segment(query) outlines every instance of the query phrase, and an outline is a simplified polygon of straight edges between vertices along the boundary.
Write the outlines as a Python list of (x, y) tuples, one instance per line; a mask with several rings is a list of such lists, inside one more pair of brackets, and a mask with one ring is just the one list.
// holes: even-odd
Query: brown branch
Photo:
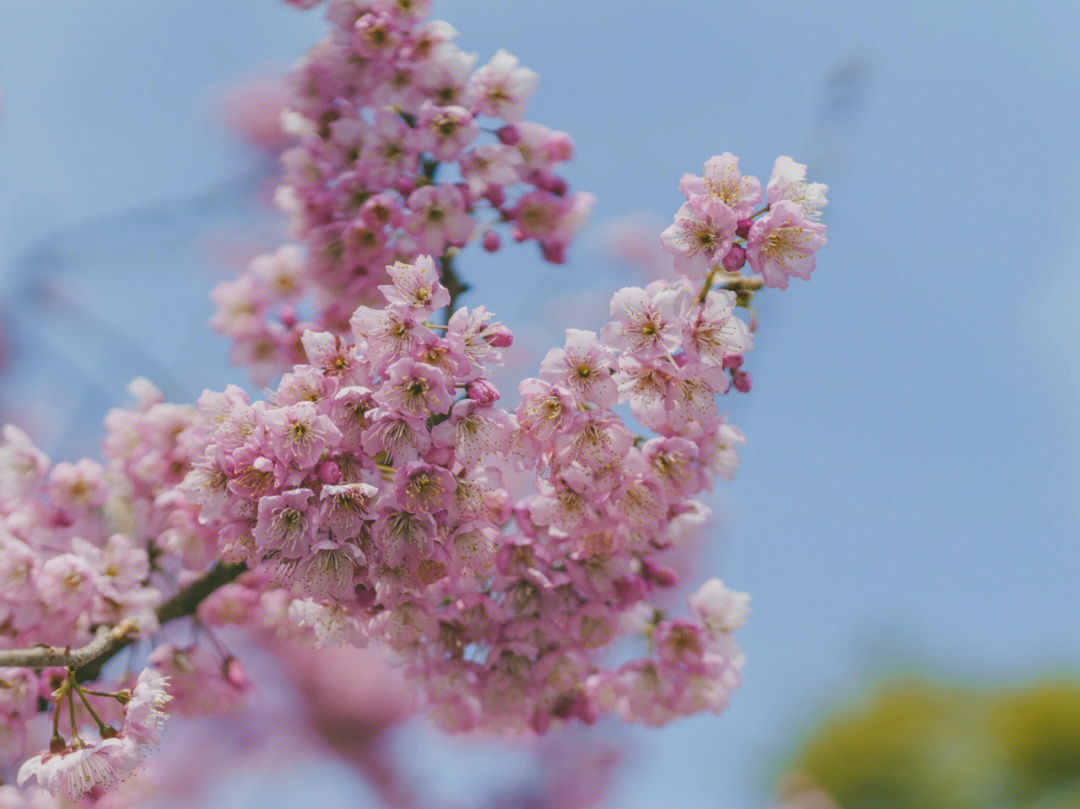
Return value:
[[(84, 646), (74, 649), (41, 645), (26, 649), (0, 650), (0, 667), (41, 669), (51, 667), (64, 667), (75, 670), (78, 681), (85, 682), (96, 678), (106, 662), (131, 643), (134, 626), (129, 622), (122, 622), (116, 626), (99, 628), (93, 640)], [(188, 585), (158, 607), (155, 612), (159, 623), (163, 624), (178, 618), (193, 615), (202, 601), (218, 588), (234, 580), (247, 570), (246, 566), (218, 563), (201, 578)]]
[(453, 263), (453, 256), (449, 253), (442, 257), (441, 263), (442, 269), (442, 283), (449, 292), (450, 300), (447, 306), (447, 322), (453, 316), (457, 300), (460, 295), (469, 290), (470, 286), (457, 276)]

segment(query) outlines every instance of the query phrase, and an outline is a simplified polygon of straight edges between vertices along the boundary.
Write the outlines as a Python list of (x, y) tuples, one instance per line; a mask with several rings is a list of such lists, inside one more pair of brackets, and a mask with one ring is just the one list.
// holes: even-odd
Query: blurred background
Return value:
[[(678, 178), (721, 151), (740, 155), (743, 171), (765, 178), (780, 153), (808, 164), (810, 179), (829, 183), (829, 240), (812, 281), (759, 299), (753, 392), (725, 402), (749, 439), (738, 478), (713, 496), (716, 516), (698, 580), (714, 574), (754, 597), (744, 683), (726, 714), (685, 720), (660, 731), (611, 726), (576, 734), (564, 747), (517, 756), (483, 740), (465, 746), (438, 736), (419, 718), (401, 724), (387, 742), (400, 778), (443, 806), (469, 806), (480, 790), (497, 806), (585, 806), (544, 793), (543, 775), (573, 771), (559, 753), (611, 779), (585, 780), (586, 799), (611, 807), (1046, 807), (1080, 807), (1080, 496), (1080, 192), (1080, 6), (1067, 0), (1029, 4), (677, 0), (673, 2), (435, 0), (433, 13), (461, 30), (460, 45), (485, 60), (504, 47), (542, 75), (528, 118), (572, 133), (578, 150), (565, 176), (600, 199), (565, 267), (544, 264), (531, 246), (463, 257), (460, 267), (475, 287), (462, 301), (494, 309), (520, 336), (512, 373), (529, 376), (565, 327), (598, 328), (613, 290), (648, 279), (649, 247), (679, 206)], [(319, 38), (323, 20), (271, 0), (97, 0), (3, 0), (0, 21), (0, 418), (22, 424), (56, 458), (96, 453), (104, 412), (126, 400), (125, 382), (145, 375), (181, 402), (245, 376), (228, 365), (226, 342), (207, 331), (208, 290), (258, 251), (281, 243), (281, 222), (267, 207), (275, 159), (237, 134), (235, 88), (256, 77), (278, 77)], [(297, 758), (288, 738), (272, 774), (223, 773), (204, 805), (287, 806), (317, 798), (326, 806), (379, 806), (393, 796), (357, 781), (341, 756)]]

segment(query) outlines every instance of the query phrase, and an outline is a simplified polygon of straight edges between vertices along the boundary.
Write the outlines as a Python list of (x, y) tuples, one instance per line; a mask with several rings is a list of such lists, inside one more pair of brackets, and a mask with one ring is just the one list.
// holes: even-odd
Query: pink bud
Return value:
[(416, 187), (415, 178), (405, 175), (400, 177), (395, 181), (394, 186), (399, 193), (407, 197)]
[(728, 354), (723, 357), (722, 366), (725, 368), (739, 368), (743, 364), (744, 358), (742, 354), (735, 353), (737, 354)]
[(499, 185), (490, 185), (485, 191), (483, 196), (491, 203), (494, 208), (498, 209), (505, 203), (506, 197), (503, 186)]
[(494, 253), (501, 247), (501, 239), (495, 231), (489, 230), (484, 235), (482, 241), (482, 246), (485, 251)]
[(537, 171), (532, 173), (529, 179), (537, 188), (548, 191), (559, 196), (564, 195), (567, 189), (567, 185), (565, 181), (553, 173), (548, 171)]
[(746, 251), (741, 245), (733, 245), (725, 255), (722, 260), (722, 264), (725, 270), (729, 272), (738, 272), (746, 263)]
[(492, 403), (500, 398), (499, 392), (492, 383), (485, 379), (479, 379), (470, 383), (467, 389), (467, 395), (469, 399), (476, 402), (481, 405), (487, 405)]
[(678, 581), (678, 574), (674, 569), (659, 564), (646, 557), (642, 560), (644, 569), (643, 574), (649, 580), (664, 588), (674, 586)]
[(230, 657), (225, 663), (224, 670), (226, 680), (234, 687), (240, 690), (246, 690), (250, 685), (250, 680), (243, 665), (235, 658)]
[(503, 144), (512, 146), (517, 144), (520, 140), (520, 133), (516, 126), (508, 124), (498, 129), (496, 135)]
[(740, 220), (737, 222), (736, 235), (741, 238), (746, 239), (753, 224), (753, 222), (750, 218)]
[(733, 383), (736, 390), (742, 393), (746, 393), (751, 390), (752, 382), (752, 376), (748, 372), (738, 371), (733, 376)]
[(565, 250), (566, 246), (561, 243), (555, 244), (551, 243), (541, 244), (542, 254), (544, 259), (553, 264), (563, 264), (566, 260)]
[(318, 476), (321, 482), (330, 485), (334, 485), (340, 482), (342, 475), (339, 465), (336, 462), (327, 460), (322, 462), (318, 468)]
[(484, 331), (484, 336), (489, 345), (495, 348), (505, 348), (511, 346), (513, 342), (513, 334), (511, 330), (502, 323), (495, 323)]
[(298, 316), (294, 307), (290, 305), (283, 305), (279, 311), (279, 320), (286, 328), (291, 328), (298, 322)]

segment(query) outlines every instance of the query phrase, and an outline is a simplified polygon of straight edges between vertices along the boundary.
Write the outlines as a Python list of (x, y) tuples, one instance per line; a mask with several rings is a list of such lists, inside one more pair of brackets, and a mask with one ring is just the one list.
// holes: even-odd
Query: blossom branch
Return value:
[[(76, 649), (40, 645), (27, 649), (0, 650), (0, 667), (41, 669), (51, 667), (64, 667), (75, 670), (77, 679), (82, 682), (96, 678), (104, 664), (130, 643), (134, 626), (126, 621), (115, 626), (100, 628), (91, 642)], [(193, 615), (202, 601), (218, 588), (234, 580), (248, 569), (245, 565), (218, 564), (205, 575), (181, 590), (157, 608), (156, 615), (160, 624), (182, 617)]]

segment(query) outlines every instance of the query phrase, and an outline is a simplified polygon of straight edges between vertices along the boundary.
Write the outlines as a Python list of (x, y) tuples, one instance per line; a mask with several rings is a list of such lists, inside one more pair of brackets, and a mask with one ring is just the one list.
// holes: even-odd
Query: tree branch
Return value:
[(441, 260), (442, 272), (442, 282), (448, 291), (450, 297), (450, 301), (447, 307), (447, 323), (453, 315), (458, 297), (470, 288), (468, 284), (464, 282), (457, 276), (453, 264), (453, 257), (448, 254), (443, 256)]
[[(0, 650), (0, 667), (31, 668), (64, 667), (76, 670), (76, 677), (81, 682), (95, 679), (106, 662), (131, 643), (132, 625), (122, 622), (116, 626), (99, 628), (92, 642), (76, 649), (40, 645), (28, 649)], [(247, 570), (247, 566), (218, 563), (201, 578), (193, 582), (160, 605), (155, 612), (159, 623), (163, 624), (178, 618), (193, 615), (202, 601), (218, 588), (234, 580)]]

